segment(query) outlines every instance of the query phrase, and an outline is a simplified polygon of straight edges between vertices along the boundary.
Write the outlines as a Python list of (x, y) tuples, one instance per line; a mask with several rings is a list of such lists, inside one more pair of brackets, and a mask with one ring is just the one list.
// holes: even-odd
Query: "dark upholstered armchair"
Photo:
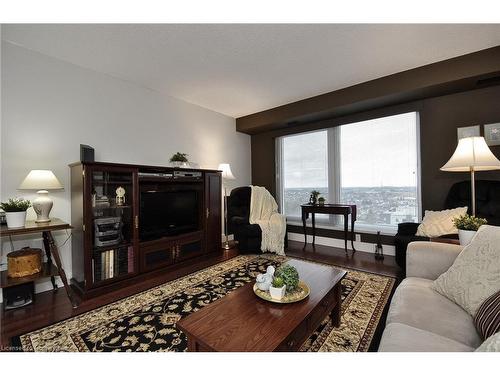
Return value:
[[(251, 186), (246, 186), (244, 187), (239, 187), (232, 190), (227, 200), (228, 230), (228, 234), (234, 234), (234, 238), (239, 244), (238, 246), (240, 253), (261, 253), (261, 248), (262, 234), (259, 224), (249, 224), (250, 209), (251, 191)], [(287, 237), (285, 237), (285, 248), (287, 244)]]
[[(487, 219), (489, 224), (494, 225), (500, 225), (500, 181), (478, 180), (475, 182), (476, 190), (476, 216)], [(398, 225), (398, 231), (395, 237), (396, 258), (396, 262), (404, 271), (406, 267), (406, 250), (409, 243), (416, 241), (430, 241), (428, 237), (415, 236), (420, 223), (402, 223)], [(469, 209), (469, 214), (471, 214), (471, 194), (470, 181), (463, 181), (454, 184), (451, 188), (445, 201), (443, 209), (449, 209), (467, 206)], [(458, 238), (458, 235), (447, 235), (443, 238)]]
[(262, 234), (259, 224), (249, 224), (251, 192), (251, 187), (247, 186), (243, 187), (239, 187), (232, 190), (227, 200), (228, 230), (228, 234), (234, 234), (234, 238), (239, 243), (238, 247), (241, 253), (255, 253), (260, 252)]

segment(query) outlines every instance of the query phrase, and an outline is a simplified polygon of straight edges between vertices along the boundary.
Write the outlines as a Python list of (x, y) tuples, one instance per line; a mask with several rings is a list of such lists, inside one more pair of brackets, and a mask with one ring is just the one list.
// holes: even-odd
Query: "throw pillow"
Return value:
[(489, 297), (498, 291), (500, 287), (500, 227), (486, 225), (482, 225), (479, 229), (469, 245), (466, 246), (457, 257), (449, 269), (438, 277), (432, 284), (432, 288), (460, 306), (470, 314), (474, 316), (483, 302)]
[(474, 317), (474, 323), (478, 332), (482, 338), (484, 340), (496, 333), (500, 332), (500, 290), (488, 298), (482, 303)]
[(475, 351), (478, 352), (500, 352), (500, 332), (490, 337), (479, 346)]
[(416, 234), (417, 236), (432, 237), (437, 237), (449, 234), (456, 234), (459, 232), (453, 223), (453, 219), (467, 213), (467, 207), (460, 207), (458, 208), (440, 211), (434, 211), (426, 210), (421, 224), (418, 226)]

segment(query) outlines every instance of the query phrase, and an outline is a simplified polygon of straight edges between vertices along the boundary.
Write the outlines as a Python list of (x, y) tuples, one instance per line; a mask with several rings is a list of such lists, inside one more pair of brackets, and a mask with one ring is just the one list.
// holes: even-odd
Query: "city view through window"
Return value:
[[(418, 190), (417, 113), (407, 113), (399, 115), (387, 117), (341, 126), (335, 137), (339, 137), (339, 147), (335, 148), (329, 142), (328, 130), (289, 136), (282, 138), (282, 158), (280, 167), (282, 178), (282, 205), (285, 215), (292, 218), (300, 218), (300, 205), (308, 202), (311, 190), (319, 190), (328, 202), (336, 203), (329, 196), (329, 191), (337, 189), (339, 197), (337, 203), (356, 204), (358, 211), (357, 223), (372, 226), (382, 227), (386, 226), (395, 227), (402, 222), (417, 222), (419, 213), (418, 200)], [(331, 161), (339, 158), (337, 171), (329, 161), (329, 153)]]

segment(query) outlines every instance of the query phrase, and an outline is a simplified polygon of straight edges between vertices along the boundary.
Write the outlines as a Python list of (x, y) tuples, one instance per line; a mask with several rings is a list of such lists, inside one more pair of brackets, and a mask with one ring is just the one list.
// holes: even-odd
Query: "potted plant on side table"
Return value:
[(465, 214), (453, 219), (453, 223), (458, 230), (460, 245), (465, 246), (469, 244), (477, 231), (481, 225), (486, 225), (488, 220)]
[(31, 206), (31, 202), (22, 198), (12, 198), (5, 202), (0, 203), (0, 208), (5, 211), (5, 214), (8, 228), (20, 228), (25, 226), (26, 214), (27, 209)]

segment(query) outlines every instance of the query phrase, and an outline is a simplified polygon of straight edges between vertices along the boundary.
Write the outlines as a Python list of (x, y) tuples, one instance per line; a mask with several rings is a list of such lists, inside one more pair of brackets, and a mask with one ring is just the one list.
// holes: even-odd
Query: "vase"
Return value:
[(273, 299), (280, 300), (284, 297), (286, 290), (286, 285), (284, 285), (284, 286), (280, 288), (275, 288), (277, 287), (270, 286), (269, 291), (270, 294)]
[(478, 231), (465, 230), (459, 229), (458, 232), (459, 237), (460, 245), (465, 246), (469, 244), (476, 233)]
[(172, 167), (183, 168), (190, 168), (189, 162), (175, 161), (171, 162), (170, 163)]
[(26, 211), (22, 211), (18, 212), (6, 212), (5, 214), (8, 228), (20, 228), (25, 226), (26, 216)]

